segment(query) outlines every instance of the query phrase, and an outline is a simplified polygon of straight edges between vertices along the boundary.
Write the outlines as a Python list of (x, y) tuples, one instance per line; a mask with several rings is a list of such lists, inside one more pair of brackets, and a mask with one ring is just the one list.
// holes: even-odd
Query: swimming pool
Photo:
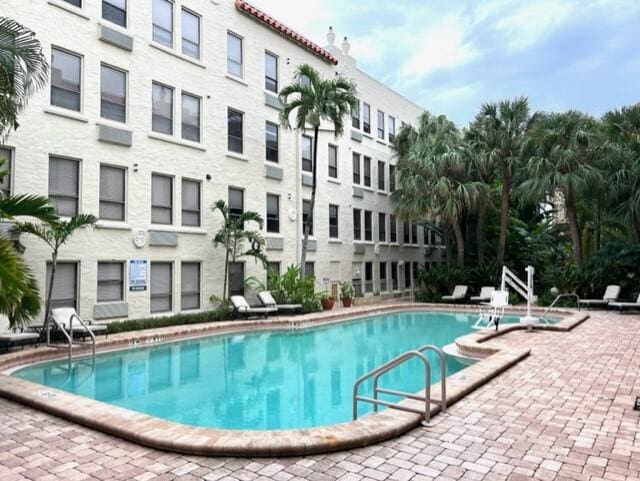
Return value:
[[(66, 359), (29, 366), (16, 371), (12, 375), (16, 377), (161, 418), (191, 425), (229, 429), (262, 430), (301, 428), (334, 424), (351, 420), (351, 389), (356, 378), (397, 355), (425, 344), (434, 344), (441, 347), (472, 331), (477, 314), (411, 311), (383, 314), (305, 329), (257, 331), (240, 334), (226, 334), (99, 354), (93, 363), (89, 360), (75, 362), (69, 376)], [(415, 359), (381, 377), (381, 385), (407, 391), (419, 391), (424, 368)], [(466, 367), (458, 359), (447, 358), (447, 373), (452, 374)], [(439, 362), (429, 353), (432, 364), (432, 383), (439, 380)], [(360, 405), (360, 414), (370, 412), (371, 406)], [(365, 384), (363, 393), (371, 387)]]

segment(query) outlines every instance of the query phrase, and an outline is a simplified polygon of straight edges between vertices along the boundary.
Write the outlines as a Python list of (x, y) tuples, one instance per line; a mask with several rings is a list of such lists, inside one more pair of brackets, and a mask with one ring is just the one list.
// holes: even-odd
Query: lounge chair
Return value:
[(634, 302), (609, 302), (608, 307), (610, 307), (621, 310), (622, 311), (626, 309), (633, 309), (640, 310), (640, 295), (639, 293), (637, 300)]
[(462, 285), (456, 285), (451, 295), (447, 295), (442, 297), (442, 301), (449, 301), (456, 302), (463, 301), (466, 299), (468, 292), (468, 286)]
[[(56, 308), (52, 310), (52, 316), (56, 323), (68, 333), (70, 333), (71, 327), (73, 327), (73, 333), (74, 337), (80, 337), (84, 340), (85, 338), (90, 336), (88, 331), (91, 331), (95, 336), (100, 335), (108, 336), (108, 329), (106, 325), (98, 324), (93, 324), (93, 321), (82, 320), (86, 326), (86, 327), (79, 321), (81, 319), (74, 308)], [(73, 323), (70, 322), (74, 316)]]
[(270, 291), (263, 291), (258, 294), (258, 298), (263, 306), (269, 308), (276, 308), (280, 312), (296, 312), (302, 310), (303, 305), (299, 304), (277, 304)]
[(4, 348), (7, 352), (11, 347), (21, 346), (23, 349), (25, 345), (31, 345), (36, 344), (36, 348), (39, 343), (40, 337), (39, 333), (29, 332), (9, 332), (5, 333), (0, 333), (0, 348)]
[(235, 312), (245, 317), (253, 316), (261, 316), (268, 317), (268, 315), (272, 313), (277, 312), (277, 308), (273, 306), (265, 307), (251, 307), (243, 296), (239, 295), (235, 295), (230, 298), (234, 308)]
[(621, 289), (620, 285), (608, 285), (602, 298), (603, 299), (579, 299), (579, 307), (585, 306), (588, 307), (607, 307), (610, 302), (614, 302), (618, 299)]
[(491, 286), (483, 286), (480, 291), (480, 294), (477, 296), (471, 296), (469, 301), (478, 303), (483, 302), (490, 302), (491, 300), (492, 294), (495, 290), (495, 288)]

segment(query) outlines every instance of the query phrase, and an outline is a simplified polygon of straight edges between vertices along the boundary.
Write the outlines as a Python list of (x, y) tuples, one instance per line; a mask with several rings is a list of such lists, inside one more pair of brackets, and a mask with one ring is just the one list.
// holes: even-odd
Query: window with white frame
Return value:
[(79, 172), (80, 162), (76, 160), (52, 156), (49, 157), (49, 201), (56, 210), (59, 216), (65, 216), (72, 217), (79, 213)]
[(201, 224), (201, 183), (198, 181), (187, 179), (182, 179), (182, 225), (190, 227), (199, 227)]
[(7, 148), (0, 147), (0, 197), (5, 196), (11, 195), (11, 180), (12, 158), (12, 150)]
[(303, 135), (301, 139), (302, 143), (301, 158), (302, 156), (302, 171), (313, 172), (312, 144), (313, 140), (310, 136)]
[(371, 187), (371, 158), (364, 155), (363, 160), (363, 174), (364, 186), (367, 187)]
[(266, 50), (265, 55), (265, 89), (269, 91), (278, 94), (278, 56)]
[(182, 120), (181, 122), (182, 130), (181, 134), (183, 139), (199, 143), (201, 140), (201, 98), (197, 96), (182, 92)]
[(173, 264), (170, 262), (150, 262), (150, 313), (169, 312), (173, 310)]
[(243, 120), (244, 114), (241, 112), (228, 107), (228, 117), (227, 121), (228, 131), (228, 151), (240, 154), (243, 154)]
[(392, 290), (398, 290), (399, 287), (398, 282), (398, 263), (396, 262), (391, 262), (391, 274), (392, 286)]
[(101, 117), (118, 122), (126, 123), (127, 85), (127, 75), (125, 71), (103, 64), (101, 66)]
[(353, 230), (354, 240), (362, 240), (362, 232), (361, 209), (353, 209)]
[(360, 184), (361, 180), (360, 161), (361, 157), (360, 154), (354, 152), (352, 156), (353, 162), (353, 183), (356, 184)]
[(82, 0), (61, 0), (64, 1), (64, 2), (79, 8), (83, 7), (82, 6)]
[(153, 81), (152, 88), (152, 131), (169, 135), (173, 135), (173, 103), (174, 89)]
[(307, 225), (309, 223), (309, 235), (313, 237), (313, 219), (311, 215), (311, 204), (310, 200), (303, 200), (302, 208), (303, 212), (302, 220), (303, 228), (303, 234), (305, 230)]
[(200, 275), (201, 266), (199, 262), (182, 262), (181, 267), (181, 311), (199, 309), (200, 307), (201, 273)]
[(378, 223), (379, 241), (379, 242), (383, 242), (383, 243), (387, 241), (386, 230), (386, 214), (384, 213), (379, 213)]
[(351, 110), (352, 127), (356, 129), (360, 129), (360, 102), (358, 101), (357, 103)]
[(378, 161), (377, 165), (378, 165), (377, 173), (378, 181), (378, 190), (383, 191), (385, 190), (385, 162), (381, 161)]
[(373, 263), (371, 262), (365, 262), (365, 292), (369, 293), (374, 291), (373, 290)]
[(227, 72), (232, 75), (241, 78), (243, 77), (243, 38), (231, 32), (227, 32)]
[(152, 174), (152, 211), (151, 222), (154, 224), (164, 224), (168, 225), (172, 224), (173, 218), (173, 178), (169, 176), (157, 174)]
[(411, 242), (412, 244), (417, 245), (418, 243), (418, 230), (417, 225), (414, 221), (411, 225)]
[(328, 176), (331, 178), (338, 178), (338, 147), (332, 144), (328, 144)]
[(389, 192), (394, 192), (395, 190), (395, 166), (390, 164), (389, 167)]
[(97, 283), (97, 303), (114, 302), (119, 302), (124, 300), (124, 262), (98, 262)]
[(102, 18), (124, 28), (127, 26), (127, 0), (102, 0)]
[(229, 219), (236, 219), (243, 214), (244, 210), (244, 191), (241, 189), (229, 187), (228, 192), (228, 201)]
[(372, 212), (370, 211), (365, 210), (364, 213), (364, 240), (367, 241), (372, 241), (373, 234), (372, 233)]
[(199, 16), (187, 9), (182, 8), (182, 52), (183, 54), (196, 59), (200, 59), (200, 16)]
[(266, 228), (267, 232), (272, 233), (280, 233), (280, 219), (279, 212), (280, 214), (279, 196), (274, 194), (267, 194), (266, 199), (267, 204), (266, 221)]
[[(78, 262), (64, 262), (58, 261), (56, 264), (56, 271), (50, 303), (51, 308), (71, 307), (77, 310), (78, 306)], [(49, 292), (49, 288), (51, 279), (52, 264), (48, 262), (46, 266), (46, 292)]]
[(377, 115), (377, 126), (378, 138), (384, 140), (385, 138), (385, 116), (384, 112), (378, 110)]
[(100, 165), (99, 219), (117, 221), (125, 221), (126, 199), (126, 169), (124, 168), (105, 165)]
[(82, 56), (53, 47), (52, 49), (51, 72), (51, 105), (75, 111), (81, 111), (81, 96)]
[(272, 122), (266, 121), (265, 128), (266, 160), (277, 163), (279, 160), (279, 126)]
[(392, 214), (391, 213), (389, 217), (390, 227), (390, 242), (392, 243), (396, 243), (397, 241), (397, 225), (396, 216)]
[(329, 237), (333, 239), (339, 239), (339, 208), (337, 205), (329, 204)]
[(379, 271), (380, 291), (382, 292), (386, 292), (388, 287), (387, 284), (387, 263), (383, 261), (379, 263)]
[(363, 103), (363, 131), (368, 134), (371, 132), (371, 109), (369, 104), (365, 103)]
[(229, 262), (229, 293), (231, 296), (235, 295), (239, 295), (243, 296), (245, 292), (244, 287), (245, 286), (244, 282), (245, 278), (244, 267), (245, 267), (243, 262)]
[(388, 136), (389, 142), (394, 142), (396, 133), (396, 121), (395, 117), (389, 115), (388, 119), (389, 123), (388, 130)]
[(173, 2), (169, 0), (153, 0), (153, 40), (168, 47), (173, 47)]

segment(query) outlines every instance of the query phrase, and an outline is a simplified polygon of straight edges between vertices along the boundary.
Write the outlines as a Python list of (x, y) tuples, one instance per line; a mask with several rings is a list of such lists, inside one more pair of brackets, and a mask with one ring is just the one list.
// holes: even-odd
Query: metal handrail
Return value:
[(77, 319), (86, 332), (88, 332), (92, 340), (92, 355), (95, 357), (96, 338), (93, 332), (77, 314), (75, 313), (71, 315), (69, 323), (69, 328), (71, 335), (71, 339), (73, 339), (73, 321), (74, 317)]
[[(92, 356), (95, 357), (96, 338), (93, 332), (81, 318), (75, 313), (70, 316), (69, 323), (69, 332), (65, 329), (65, 325), (60, 323), (52, 315), (49, 319), (49, 321), (54, 323), (58, 330), (63, 334), (66, 339), (68, 347), (68, 359), (69, 365), (71, 364), (72, 354), (72, 348), (73, 344), (78, 344), (73, 342), (73, 321), (74, 317), (77, 319), (81, 326), (83, 326), (85, 330), (89, 335), (92, 341)], [(51, 344), (49, 325), (45, 326), (46, 332), (46, 341), (48, 347), (57, 347)]]
[(548, 322), (549, 321), (543, 317), (554, 307), (558, 300), (569, 297), (575, 298), (578, 309), (579, 311), (580, 309), (580, 298), (577, 294), (573, 293), (565, 293), (557, 295), (553, 302), (548, 306), (542, 314), (541, 313), (540, 319)]

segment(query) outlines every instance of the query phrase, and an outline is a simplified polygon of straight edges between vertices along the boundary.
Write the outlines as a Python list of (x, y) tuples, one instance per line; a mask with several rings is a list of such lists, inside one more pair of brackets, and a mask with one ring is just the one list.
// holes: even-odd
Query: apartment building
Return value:
[[(88, 212), (100, 218), (95, 229), (80, 231), (61, 251), (54, 288), (53, 305), (77, 307), (81, 315), (103, 321), (211, 309), (210, 295), (222, 295), (224, 252), (213, 247), (212, 238), (221, 225), (221, 217), (210, 210), (215, 200), (226, 199), (233, 214), (249, 209), (263, 215), (269, 269), (281, 272), (300, 259), (303, 223), (307, 215), (313, 162), (318, 162), (318, 193), (306, 269), (314, 273), (319, 289), (334, 289), (338, 281), (353, 281), (366, 297), (375, 293), (401, 295), (409, 290), (418, 266), (437, 261), (440, 251), (432, 249), (433, 235), (414, 223), (402, 223), (394, 216), (389, 197), (395, 186), (394, 159), (390, 141), (403, 123), (414, 123), (422, 109), (358, 69), (346, 40), (338, 47), (332, 30), (322, 48), (243, 0), (3, 0), (0, 14), (17, 20), (35, 32), (51, 64), (50, 86), (34, 96), (21, 118), (21, 125), (0, 149), (0, 154), (9, 160), (10, 174), (0, 188), (9, 192), (47, 195), (63, 217)], [(344, 136), (337, 138), (328, 128), (320, 132), (318, 159), (312, 159), (311, 133), (284, 129), (279, 123), (278, 90), (291, 81), (296, 66), (307, 62), (327, 77), (340, 73), (356, 81), (361, 106), (349, 120)], [(45, 291), (50, 253), (42, 241), (22, 235), (25, 257)], [(232, 292), (244, 292), (243, 280), (249, 276), (266, 279), (265, 267), (245, 259), (229, 268)]]

